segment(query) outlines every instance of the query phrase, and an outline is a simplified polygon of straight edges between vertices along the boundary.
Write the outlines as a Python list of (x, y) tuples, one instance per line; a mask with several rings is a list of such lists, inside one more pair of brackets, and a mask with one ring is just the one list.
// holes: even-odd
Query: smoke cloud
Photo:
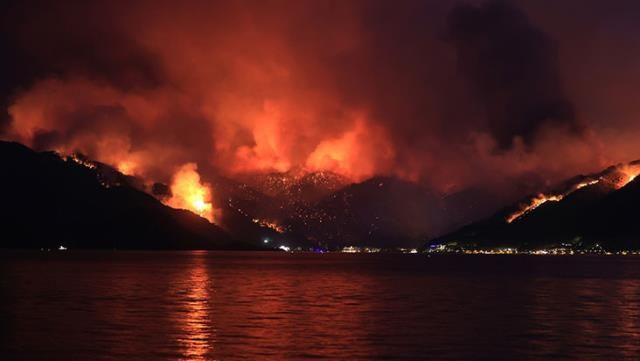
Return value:
[(460, 5), (453, 9), (448, 18), (450, 40), (455, 45), (459, 67), (462, 73), (469, 77), (469, 82), (483, 103), (490, 131), (500, 148), (512, 147), (516, 137), (522, 138), (528, 145), (532, 144), (538, 130), (547, 125), (566, 126), (571, 130), (579, 129), (571, 101), (565, 94), (562, 88), (560, 75), (556, 68), (556, 57), (554, 45), (548, 35), (531, 24), (525, 14), (506, 1), (494, 1), (478, 6)]
[[(1, 75), (2, 137), (43, 149), (82, 153), (149, 180), (168, 183), (183, 164), (196, 164), (205, 182), (217, 173), (232, 178), (254, 173), (330, 170), (358, 182), (374, 175), (395, 175), (446, 192), (475, 187), (522, 190), (638, 157), (636, 114), (640, 113), (639, 105), (632, 101), (640, 75), (635, 66), (640, 57), (635, 36), (637, 25), (628, 14), (638, 6), (622, 2), (619, 11), (602, 12), (604, 5), (594, 1), (573, 1), (553, 9), (538, 1), (503, 2), (381, 1), (194, 1), (182, 2), (137, 0), (129, 2), (9, 2), (3, 14), (2, 28), (3, 54)], [(614, 44), (615, 59), (597, 50), (596, 45)]]

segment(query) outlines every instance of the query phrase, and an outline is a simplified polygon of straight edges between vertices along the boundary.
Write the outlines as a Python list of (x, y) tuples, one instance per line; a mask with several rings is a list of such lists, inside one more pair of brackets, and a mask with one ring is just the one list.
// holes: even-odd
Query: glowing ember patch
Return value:
[(591, 180), (579, 183), (571, 187), (567, 192), (559, 194), (555, 194), (547, 195), (541, 193), (534, 197), (527, 203), (524, 204), (519, 210), (512, 213), (506, 218), (506, 223), (511, 223), (517, 219), (529, 213), (537, 208), (543, 204), (550, 201), (558, 202), (568, 195), (578, 190), (587, 186), (595, 184), (599, 182), (599, 180)]
[(166, 201), (167, 205), (174, 208), (185, 209), (191, 211), (212, 222), (213, 222), (213, 206), (211, 202), (211, 191), (209, 185), (201, 182), (200, 177), (197, 171), (197, 166), (194, 162), (183, 165), (175, 174), (171, 186), (172, 197)]
[(76, 153), (66, 157), (64, 161), (72, 161), (78, 164), (88, 168), (91, 169), (96, 169), (96, 165), (92, 162), (83, 158), (79, 157)]
[(255, 218), (252, 219), (253, 223), (259, 224), (260, 226), (268, 228), (278, 233), (283, 233), (285, 232), (285, 228), (277, 223), (259, 219)]

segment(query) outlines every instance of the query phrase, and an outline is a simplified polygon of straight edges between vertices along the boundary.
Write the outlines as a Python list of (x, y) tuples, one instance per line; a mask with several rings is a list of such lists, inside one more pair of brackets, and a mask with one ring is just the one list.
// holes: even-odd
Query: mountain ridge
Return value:
[(570, 244), (586, 246), (598, 244), (612, 249), (640, 248), (640, 243), (635, 241), (640, 227), (636, 226), (640, 220), (637, 214), (637, 204), (640, 204), (640, 178), (635, 177), (640, 173), (640, 161), (634, 161), (624, 164), (617, 164), (597, 173), (572, 178), (573, 182), (563, 182), (556, 191), (535, 195), (514, 205), (508, 206), (491, 216), (460, 228), (454, 231), (429, 241), (427, 245), (440, 244), (456, 244), (471, 247), (501, 247), (537, 248), (563, 244)]
[(154, 197), (128, 184), (106, 184), (95, 167), (68, 159), (53, 152), (36, 152), (18, 143), (0, 141), (0, 164), (5, 173), (0, 177), (0, 189), (4, 204), (0, 209), (0, 218), (3, 225), (3, 235), (0, 247), (9, 248), (56, 248), (60, 245), (73, 248), (140, 249), (244, 249), (252, 247), (236, 240), (221, 228), (188, 211), (173, 209), (164, 205)]

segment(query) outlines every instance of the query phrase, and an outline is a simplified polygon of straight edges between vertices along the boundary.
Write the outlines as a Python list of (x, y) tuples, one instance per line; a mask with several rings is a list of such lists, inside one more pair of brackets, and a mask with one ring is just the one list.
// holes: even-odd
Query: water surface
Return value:
[(0, 353), (2, 360), (286, 360), (314, 359), (337, 360), (532, 360), (552, 358), (578, 360), (639, 360), (640, 351), (640, 257), (440, 256), (373, 254), (298, 254), (242, 252), (67, 252), (5, 252), (0, 255), (0, 311), (2, 330)]

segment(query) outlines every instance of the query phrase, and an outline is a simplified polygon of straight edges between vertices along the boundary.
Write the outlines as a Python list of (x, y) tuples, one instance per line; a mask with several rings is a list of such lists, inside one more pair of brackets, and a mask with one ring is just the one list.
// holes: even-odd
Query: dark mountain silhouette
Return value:
[(287, 222), (290, 218), (305, 217), (315, 212), (314, 207), (318, 202), (334, 192), (344, 187), (348, 182), (345, 178), (330, 172), (321, 172), (305, 173), (301, 171), (292, 171), (284, 173), (270, 173), (249, 178), (242, 182), (219, 177), (215, 182), (216, 193), (218, 197), (218, 203), (224, 208), (218, 223), (234, 235), (241, 235), (243, 239), (266, 239), (273, 240), (276, 245), (283, 244), (308, 248), (320, 245), (307, 228), (294, 233)]
[(312, 207), (326, 197), (350, 184), (348, 180), (341, 176), (331, 172), (318, 172), (306, 173), (301, 170), (292, 170), (284, 173), (269, 173), (262, 175), (257, 175), (247, 179), (239, 186), (234, 187), (233, 192), (227, 192), (234, 203), (249, 211), (253, 215), (260, 219), (279, 220), (280, 222), (293, 214), (304, 213), (306, 209)]
[[(216, 215), (215, 223), (234, 238), (253, 245), (258, 245), (262, 250), (263, 246), (262, 242), (266, 238), (274, 240), (283, 239), (283, 235), (268, 227), (254, 221), (265, 214), (270, 215), (278, 208), (274, 206), (275, 202), (273, 198), (266, 195), (246, 184), (238, 182), (220, 175), (216, 175), (211, 181), (214, 190), (213, 199), (214, 206), (222, 211)], [(164, 200), (170, 192), (168, 185), (156, 183), (151, 188), (146, 190), (160, 200)]]
[[(356, 184), (330, 172), (272, 174), (253, 180), (254, 185), (220, 177), (214, 180), (215, 205), (223, 210), (214, 225), (190, 212), (166, 207), (159, 201), (170, 194), (169, 186), (157, 183), (150, 186), (138, 178), (124, 175), (111, 166), (88, 159), (82, 155), (62, 156), (52, 152), (37, 153), (17, 143), (1, 142), (0, 147), (0, 160), (3, 171), (0, 184), (3, 194), (3, 205), (0, 211), (4, 233), (0, 247), (56, 247), (60, 245), (77, 248), (192, 249), (242, 248), (247, 245), (234, 239), (258, 246), (268, 239), (270, 248), (282, 245), (336, 249), (349, 245), (391, 248), (421, 245), (428, 238), (489, 213), (482, 199), (494, 197), (477, 190), (467, 190), (446, 196), (414, 183), (391, 177), (375, 177)], [(463, 200), (470, 198), (478, 200), (473, 206)]]
[[(219, 222), (224, 228), (227, 214), (235, 217), (239, 228), (241, 223), (247, 224), (247, 217), (261, 224), (278, 226), (276, 233), (266, 234), (264, 228), (257, 233), (290, 245), (336, 249), (349, 245), (387, 248), (412, 247), (422, 244), (431, 236), (441, 234), (461, 225), (488, 215), (492, 212), (497, 196), (481, 189), (471, 189), (445, 196), (418, 184), (391, 177), (375, 177), (359, 183), (349, 183), (346, 179), (329, 172), (301, 174), (288, 172), (268, 174), (251, 180), (250, 184), (227, 181), (216, 184), (217, 194), (224, 194), (224, 201), (229, 203), (230, 212), (223, 211), (223, 218)], [(474, 199), (476, 203), (470, 204), (469, 199)]]
[(442, 234), (469, 222), (486, 216), (495, 210), (493, 205), (497, 197), (488, 191), (477, 189), (469, 189), (447, 195), (437, 192), (422, 185), (392, 177), (379, 176), (357, 183), (348, 185), (323, 198), (312, 206), (295, 211), (284, 223), (291, 232), (298, 235), (304, 235), (315, 243), (321, 243), (330, 248), (338, 248), (349, 245), (360, 246), (371, 246), (384, 248), (413, 247), (419, 246), (431, 237)]
[[(463, 227), (456, 231), (431, 240), (429, 244), (454, 244), (481, 247), (510, 246), (522, 248), (536, 248), (561, 245), (570, 245), (588, 247), (598, 244), (609, 249), (640, 249), (639, 235), (640, 227), (640, 217), (637, 209), (640, 204), (640, 179), (634, 177), (640, 170), (638, 161), (611, 167), (599, 173), (586, 176), (579, 176), (564, 182), (554, 191), (534, 196), (515, 205), (507, 207), (490, 217)], [(549, 198), (549, 200), (529, 209), (525, 206), (532, 204), (533, 199)]]
[(73, 248), (142, 249), (226, 249), (249, 248), (247, 244), (236, 241), (226, 232), (191, 212), (169, 208), (150, 195), (140, 190), (135, 179), (121, 174), (108, 166), (78, 157), (62, 157), (52, 152), (39, 153), (17, 143), (0, 142), (0, 154), (2, 206), (0, 210), (0, 222), (2, 226), (0, 247), (27, 248), (52, 248), (61, 245)]
[(424, 241), (430, 229), (440, 221), (438, 212), (440, 201), (438, 195), (416, 184), (389, 177), (375, 177), (360, 183), (349, 185), (324, 198), (311, 207), (296, 212), (285, 221), (289, 229), (295, 234), (305, 234), (309, 239), (324, 244), (330, 248), (341, 247), (347, 245), (389, 247), (394, 247), (414, 245)]

